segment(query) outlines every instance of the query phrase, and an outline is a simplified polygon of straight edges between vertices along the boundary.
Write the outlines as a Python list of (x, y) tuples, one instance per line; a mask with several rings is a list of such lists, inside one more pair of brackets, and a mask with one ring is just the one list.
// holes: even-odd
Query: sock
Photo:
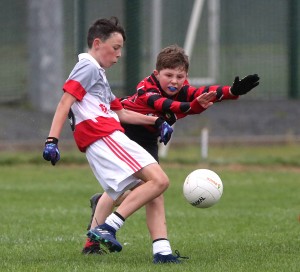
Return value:
[(85, 247), (89, 247), (95, 244), (100, 244), (98, 242), (94, 242), (89, 239), (91, 238), (87, 238), (86, 241), (84, 248)]
[(153, 255), (157, 254), (158, 253), (162, 255), (167, 255), (172, 254), (172, 252), (171, 248), (170, 243), (167, 239), (163, 238), (159, 239), (157, 239), (153, 241)]
[(105, 221), (105, 223), (109, 225), (115, 229), (116, 231), (120, 229), (124, 223), (125, 220), (119, 213), (115, 212), (110, 215), (109, 215)]

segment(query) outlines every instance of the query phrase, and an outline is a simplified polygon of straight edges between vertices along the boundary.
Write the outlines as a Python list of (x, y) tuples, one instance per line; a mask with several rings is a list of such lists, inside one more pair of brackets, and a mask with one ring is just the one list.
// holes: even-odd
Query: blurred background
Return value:
[[(48, 135), (54, 111), (62, 93), (61, 88), (76, 62), (78, 53), (86, 51), (86, 33), (90, 25), (98, 18), (117, 16), (126, 30), (127, 38), (122, 57), (118, 64), (107, 70), (107, 75), (113, 91), (118, 96), (132, 94), (137, 83), (155, 69), (156, 54), (163, 48), (171, 44), (182, 46), (190, 57), (190, 66), (189, 77), (193, 86), (212, 84), (231, 85), (236, 75), (241, 77), (256, 73), (261, 77), (260, 85), (252, 92), (236, 101), (226, 101), (216, 104), (200, 115), (187, 117), (184, 121), (177, 121), (172, 143), (200, 142), (202, 129), (208, 129), (209, 143), (270, 143), (299, 142), (300, 138), (299, 118), (300, 114), (300, 78), (299, 74), (300, 56), (300, 0), (150, 0), (146, 1), (128, 0), (2, 0), (0, 4), (0, 55), (1, 62), (0, 85), (0, 149), (9, 150), (27, 146), (40, 148)], [(65, 124), (61, 142), (75, 146), (69, 126)]]

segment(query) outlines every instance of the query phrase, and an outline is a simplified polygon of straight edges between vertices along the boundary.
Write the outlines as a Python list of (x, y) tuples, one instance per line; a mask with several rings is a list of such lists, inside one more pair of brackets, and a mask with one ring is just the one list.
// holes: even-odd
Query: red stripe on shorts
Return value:
[(135, 172), (139, 171), (142, 167), (132, 156), (113, 139), (109, 136), (105, 137), (102, 138), (102, 139), (106, 144), (119, 159), (123, 161)]

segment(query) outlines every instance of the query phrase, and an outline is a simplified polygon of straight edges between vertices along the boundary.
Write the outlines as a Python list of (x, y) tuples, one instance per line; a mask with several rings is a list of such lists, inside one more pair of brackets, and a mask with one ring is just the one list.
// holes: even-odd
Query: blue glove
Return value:
[(45, 145), (43, 153), (43, 158), (48, 161), (51, 161), (51, 165), (52, 163), (53, 167), (60, 158), (60, 153), (58, 147), (58, 139), (53, 137), (48, 137), (45, 143)]
[(161, 117), (160, 117), (155, 121), (155, 125), (160, 131), (160, 139), (159, 141), (160, 143), (164, 143), (165, 146), (169, 141), (173, 132), (173, 128)]

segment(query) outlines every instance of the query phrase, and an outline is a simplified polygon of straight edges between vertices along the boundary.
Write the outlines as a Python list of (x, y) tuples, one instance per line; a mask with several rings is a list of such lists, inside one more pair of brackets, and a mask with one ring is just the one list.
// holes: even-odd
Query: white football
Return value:
[(223, 191), (223, 185), (222, 181), (218, 175), (214, 171), (206, 169), (197, 169), (190, 173), (186, 178), (183, 187), (183, 193), (186, 199), (189, 203), (195, 207), (200, 208), (207, 208), (212, 206), (217, 203), (220, 199), (222, 195)]

